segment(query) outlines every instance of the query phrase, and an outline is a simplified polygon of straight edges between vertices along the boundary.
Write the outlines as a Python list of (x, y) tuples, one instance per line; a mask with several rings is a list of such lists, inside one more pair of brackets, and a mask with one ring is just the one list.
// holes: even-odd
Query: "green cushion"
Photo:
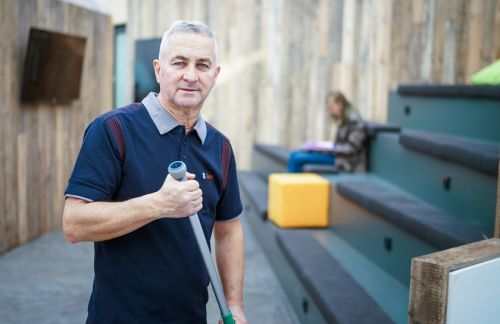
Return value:
[(492, 64), (482, 69), (475, 74), (470, 78), (471, 83), (476, 85), (485, 84), (496, 85), (500, 85), (500, 59)]

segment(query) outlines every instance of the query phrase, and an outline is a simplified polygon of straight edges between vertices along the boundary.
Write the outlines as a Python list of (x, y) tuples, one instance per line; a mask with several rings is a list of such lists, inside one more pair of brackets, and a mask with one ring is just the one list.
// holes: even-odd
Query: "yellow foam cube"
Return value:
[(268, 218), (274, 222), (277, 226), (294, 228), (301, 227), (324, 227), (328, 225), (329, 200), (329, 191), (330, 185), (329, 181), (318, 175), (309, 173), (300, 173), (296, 174), (282, 173), (278, 173), (269, 175)]

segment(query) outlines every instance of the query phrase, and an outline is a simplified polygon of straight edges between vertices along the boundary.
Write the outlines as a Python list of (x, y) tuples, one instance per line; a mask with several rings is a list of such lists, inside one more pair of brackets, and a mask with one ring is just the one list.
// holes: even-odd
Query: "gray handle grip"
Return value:
[[(215, 296), (222, 314), (227, 314), (229, 311), (228, 305), (224, 295), (222, 286), (213, 261), (201, 224), (198, 215), (196, 214), (189, 217), (190, 222), (202, 257), (210, 279)], [(179, 181), (183, 181), (187, 180), (186, 174), (187, 168), (184, 162), (180, 161), (175, 161), (170, 164), (168, 168), (169, 174), (175, 179)]]
[(179, 181), (183, 181), (187, 180), (186, 176), (187, 168), (184, 162), (180, 161), (174, 161), (169, 165), (168, 170), (169, 174), (175, 179)]

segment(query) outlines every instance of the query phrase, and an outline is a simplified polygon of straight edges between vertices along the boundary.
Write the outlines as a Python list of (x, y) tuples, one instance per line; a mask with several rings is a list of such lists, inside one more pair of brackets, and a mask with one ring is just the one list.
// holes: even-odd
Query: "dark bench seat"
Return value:
[(282, 164), (286, 166), (288, 164), (288, 160), (290, 152), (286, 149), (282, 147), (274, 145), (259, 144), (255, 143), (257, 144), (254, 144), (254, 149), (255, 151), (265, 155), (273, 159), (277, 162)]
[(378, 133), (383, 132), (400, 132), (402, 128), (398, 125), (386, 123), (380, 123), (371, 121), (367, 121), (365, 122), (367, 135), (369, 139), (375, 138)]
[(450, 85), (442, 84), (440, 85), (400, 85), (397, 90), (399, 94), (404, 96), (449, 97), (465, 97), (470, 98), (493, 99), (500, 99), (500, 86), (490, 85)]
[(492, 233), (477, 226), (457, 219), (442, 211), (405, 193), (362, 179), (346, 180), (337, 182), (337, 190), (341, 195), (368, 210), (373, 212), (393, 224), (440, 249), (445, 249), (481, 240), (486, 237), (491, 237)]
[(313, 236), (311, 230), (280, 230), (276, 233), (278, 245), (322, 314), (328, 323), (389, 323), (393, 322), (343, 267)]
[(250, 201), (251, 206), (255, 209), (258, 216), (263, 220), (267, 219), (268, 203), (268, 187), (266, 182), (255, 173), (246, 171), (240, 171), (238, 174), (239, 182), (240, 186)]
[(286, 149), (282, 147), (274, 145), (270, 145), (262, 144), (255, 143), (253, 147), (252, 158), (252, 171), (256, 172), (260, 176), (264, 179), (267, 179), (268, 176), (273, 173), (278, 173), (287, 172), (288, 168), (288, 160), (290, 152)]
[(500, 144), (493, 144), (490, 142), (481, 141), (454, 136), (423, 131), (415, 131), (403, 130), (400, 135), (399, 140), (402, 145), (410, 149), (414, 150), (446, 160), (464, 165), (479, 171), (494, 175), (498, 174), (498, 165), (500, 157)]

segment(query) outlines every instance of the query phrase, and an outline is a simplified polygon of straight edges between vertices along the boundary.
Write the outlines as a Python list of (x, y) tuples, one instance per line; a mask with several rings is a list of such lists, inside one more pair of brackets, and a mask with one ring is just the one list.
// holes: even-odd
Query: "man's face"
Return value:
[(170, 36), (166, 47), (162, 54), (161, 61), (157, 60), (153, 61), (156, 77), (160, 84), (160, 96), (163, 102), (168, 105), (174, 105), (175, 107), (188, 109), (201, 107), (216, 81), (220, 68), (215, 65), (215, 51), (214, 42), (212, 38), (203, 35), (192, 33), (179, 33)]

